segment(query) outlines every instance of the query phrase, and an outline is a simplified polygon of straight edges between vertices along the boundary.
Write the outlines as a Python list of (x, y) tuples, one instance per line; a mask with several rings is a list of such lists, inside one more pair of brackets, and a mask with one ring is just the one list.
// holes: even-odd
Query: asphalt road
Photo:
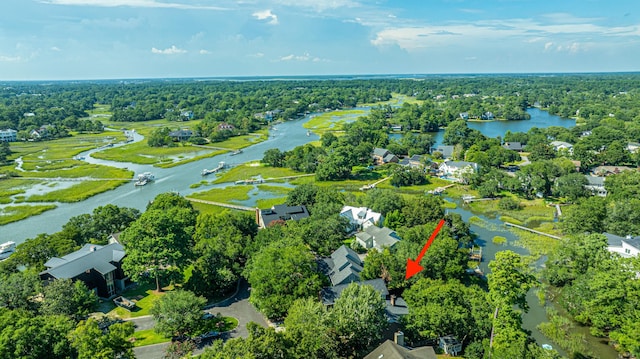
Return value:
[[(247, 324), (252, 321), (262, 326), (266, 327), (267, 323), (265, 319), (249, 302), (250, 289), (247, 282), (242, 280), (238, 292), (234, 296), (214, 305), (207, 307), (206, 312), (214, 314), (220, 313), (222, 316), (233, 317), (238, 320), (238, 327), (231, 331), (222, 335), (222, 340), (227, 340), (231, 338), (244, 337), (248, 337)], [(153, 359), (162, 358), (169, 343), (161, 343), (152, 345), (134, 348), (134, 352), (137, 359)], [(152, 329), (155, 323), (151, 316), (146, 316), (137, 318), (131, 319), (136, 325), (136, 330)], [(193, 354), (199, 354), (203, 352), (207, 345), (206, 345), (195, 350)]]

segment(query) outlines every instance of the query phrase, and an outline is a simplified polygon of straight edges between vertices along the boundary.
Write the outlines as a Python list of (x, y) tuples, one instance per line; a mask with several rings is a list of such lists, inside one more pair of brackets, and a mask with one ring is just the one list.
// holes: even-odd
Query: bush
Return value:
[(493, 243), (495, 244), (502, 245), (506, 243), (507, 241), (507, 239), (505, 237), (501, 236), (494, 236), (492, 240)]
[(498, 205), (499, 208), (503, 210), (518, 210), (521, 208), (518, 200), (510, 197), (506, 197), (499, 200)]

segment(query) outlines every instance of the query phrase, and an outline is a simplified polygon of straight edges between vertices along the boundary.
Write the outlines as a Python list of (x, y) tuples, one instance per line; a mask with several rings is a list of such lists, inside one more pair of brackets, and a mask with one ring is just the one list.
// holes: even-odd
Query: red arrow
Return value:
[(441, 219), (434, 231), (425, 245), (422, 249), (415, 261), (411, 259), (407, 259), (407, 264), (406, 271), (405, 280), (407, 280), (422, 270), (424, 268), (419, 264), (422, 259), (435, 238), (444, 224), (445, 223), (444, 219)]

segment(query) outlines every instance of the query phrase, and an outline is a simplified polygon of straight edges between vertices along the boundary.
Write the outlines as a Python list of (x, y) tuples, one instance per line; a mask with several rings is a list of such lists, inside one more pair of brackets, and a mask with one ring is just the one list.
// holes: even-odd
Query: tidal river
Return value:
[[(108, 204), (112, 204), (144, 210), (147, 204), (160, 193), (171, 191), (186, 195), (202, 189), (191, 189), (190, 185), (202, 181), (201, 170), (205, 168), (214, 168), (221, 160), (231, 165), (262, 159), (265, 150), (276, 148), (285, 151), (318, 139), (316, 134), (307, 135), (307, 130), (301, 126), (312, 118), (312, 114), (301, 119), (277, 124), (271, 132), (268, 140), (245, 148), (241, 154), (233, 155), (225, 154), (189, 163), (171, 168), (157, 168), (153, 166), (97, 160), (86, 156), (89, 162), (131, 169), (136, 173), (151, 172), (155, 175), (156, 179), (153, 183), (140, 187), (127, 184), (77, 203), (57, 203), (58, 208), (43, 213), (20, 221), (1, 226), (0, 235), (0, 243), (10, 240), (20, 243), (41, 233), (56, 233), (72, 217), (86, 213), (91, 213), (94, 208)], [(542, 127), (556, 126), (569, 127), (574, 125), (574, 121), (551, 115), (544, 111), (534, 108), (528, 110), (532, 119), (524, 121), (496, 121), (481, 123), (470, 122), (469, 127), (477, 129), (489, 137), (503, 136), (507, 130), (527, 132), (530, 127)], [(436, 134), (436, 140), (441, 141), (442, 131)], [(370, 108), (363, 108), (366, 112)]]

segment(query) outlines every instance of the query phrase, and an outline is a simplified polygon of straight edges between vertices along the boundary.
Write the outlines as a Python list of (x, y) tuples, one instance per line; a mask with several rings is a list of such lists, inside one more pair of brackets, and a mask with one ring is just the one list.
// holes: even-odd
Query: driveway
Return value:
[[(230, 332), (222, 334), (222, 339), (225, 340), (232, 338), (248, 336), (247, 324), (252, 321), (262, 326), (267, 327), (266, 319), (249, 302), (250, 289), (247, 282), (243, 279), (240, 283), (236, 294), (232, 297), (215, 304), (207, 306), (205, 311), (214, 314), (220, 313), (222, 316), (235, 317), (238, 321), (238, 327)], [(162, 358), (169, 343), (162, 343), (153, 345), (134, 348), (135, 358), (142, 359), (151, 359)], [(136, 330), (140, 330), (153, 328), (154, 321), (151, 316), (130, 319), (137, 325)], [(206, 345), (195, 350), (193, 354), (201, 354), (207, 346)]]

